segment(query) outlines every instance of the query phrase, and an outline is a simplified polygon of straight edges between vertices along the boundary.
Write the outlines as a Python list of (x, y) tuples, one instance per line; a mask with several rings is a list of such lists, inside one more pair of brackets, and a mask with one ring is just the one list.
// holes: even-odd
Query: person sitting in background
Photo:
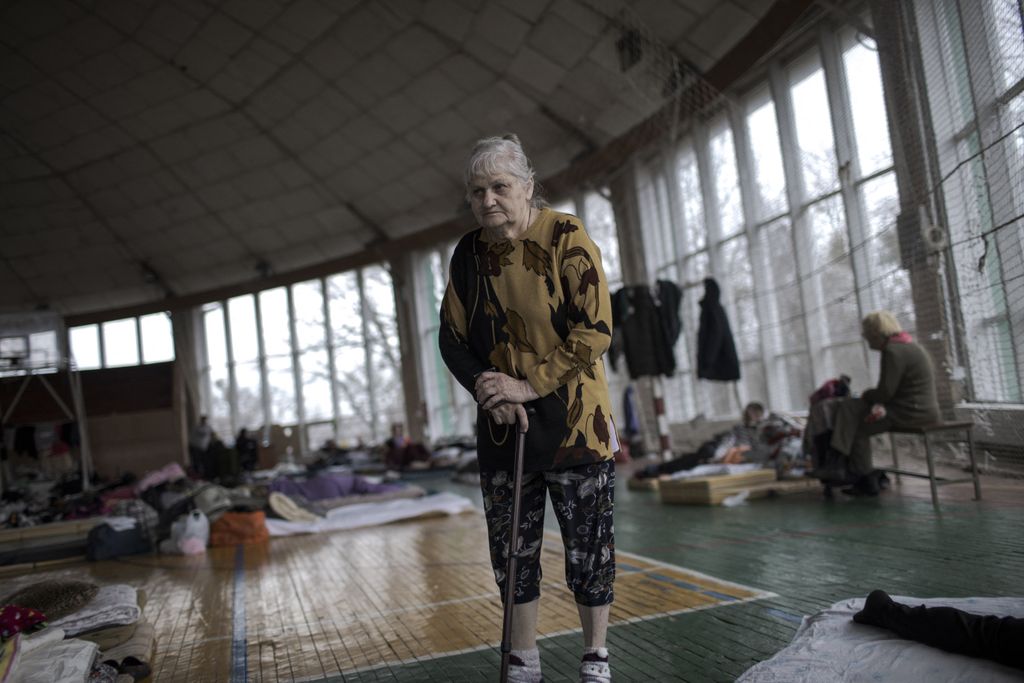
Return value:
[(430, 459), (430, 453), (422, 444), (414, 442), (404, 433), (404, 424), (395, 422), (392, 426), (392, 435), (386, 443), (385, 464), (389, 470), (403, 470), (409, 467), (413, 462), (420, 461), (425, 462)]
[(730, 464), (753, 460), (762, 455), (762, 444), (759, 438), (759, 426), (765, 416), (764, 405), (758, 402), (751, 402), (746, 405), (741, 416), (741, 423), (724, 432), (719, 433), (701, 445), (696, 452), (687, 453), (667, 462), (650, 464), (633, 475), (638, 479), (653, 478), (693, 468), (699, 465), (714, 462)]
[(836, 409), (833, 432), (829, 444), (833, 451), (847, 458), (848, 471), (854, 480), (853, 488), (843, 490), (852, 495), (878, 495), (880, 472), (873, 468), (870, 441), (872, 435), (885, 432), (895, 427), (917, 426), (937, 422), (940, 417), (932, 361), (925, 349), (913, 341), (910, 334), (903, 331), (893, 314), (887, 311), (877, 311), (867, 315), (862, 322), (862, 335), (871, 349), (881, 353), (881, 368), (877, 386), (864, 392), (859, 398), (843, 398)]
[(249, 472), (255, 470), (258, 460), (258, 443), (250, 434), (246, 427), (240, 429), (236, 438), (235, 445), (235, 449), (238, 455), (239, 463), (243, 470)]
[(191, 457), (191, 462), (192, 468), (200, 477), (205, 476), (205, 457), (214, 435), (212, 427), (208, 424), (208, 419), (206, 415), (201, 415), (198, 422), (193, 428), (189, 436), (189, 450)]

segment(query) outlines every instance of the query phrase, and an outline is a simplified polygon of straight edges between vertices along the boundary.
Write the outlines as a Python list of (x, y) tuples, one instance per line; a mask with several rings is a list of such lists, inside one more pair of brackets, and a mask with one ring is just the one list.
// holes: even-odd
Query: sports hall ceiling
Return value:
[(0, 312), (48, 308), (73, 317), (201, 301), (289, 280), (324, 268), (358, 264), (452, 231), (462, 211), (461, 166), (469, 147), (477, 137), (515, 130), (523, 140), (542, 178), (553, 176), (623, 137), (662, 105), (673, 62), (702, 73), (712, 68), (778, 4), (768, 0), (7, 0), (0, 4)]

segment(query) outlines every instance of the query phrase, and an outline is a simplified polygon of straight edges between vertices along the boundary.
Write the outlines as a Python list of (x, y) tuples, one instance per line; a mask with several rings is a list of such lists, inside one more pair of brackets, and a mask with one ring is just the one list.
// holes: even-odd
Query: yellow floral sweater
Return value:
[[(439, 343), (441, 354), (456, 379), (473, 394), (476, 375), (491, 368), (529, 382), (540, 398), (528, 404), (537, 410), (530, 420), (524, 469), (530, 471), (561, 469), (610, 459), (618, 448), (602, 357), (611, 342), (611, 312), (610, 297), (598, 250), (578, 218), (544, 208), (520, 239), (489, 241), (481, 228), (466, 234), (457, 245), (451, 260), (448, 283), (442, 304)], [(478, 455), (482, 471), (505, 470), (512, 468), (515, 427), (495, 424), (484, 410), (478, 409), (477, 431)]]

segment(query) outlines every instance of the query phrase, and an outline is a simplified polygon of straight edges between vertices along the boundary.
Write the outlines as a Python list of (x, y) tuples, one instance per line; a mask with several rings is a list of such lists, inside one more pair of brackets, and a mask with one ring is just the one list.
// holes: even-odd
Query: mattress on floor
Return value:
[(750, 491), (752, 497), (755, 488), (776, 483), (777, 477), (775, 469), (755, 469), (750, 471), (693, 478), (673, 479), (664, 479), (659, 482), (658, 490), (661, 503), (680, 504), (711, 505), (720, 504), (724, 499), (745, 490)]
[[(814, 683), (825, 681), (851, 683), (885, 682), (972, 683), (979, 681), (1001, 683), (1021, 680), (1021, 671), (991, 661), (949, 653), (920, 643), (899, 638), (892, 631), (853, 622), (852, 615), (863, 607), (864, 598), (854, 598), (841, 601), (822, 611), (804, 618), (790, 644), (770, 659), (755, 665), (738, 679), (737, 683), (801, 682)], [(910, 605), (949, 606), (977, 614), (1024, 617), (1024, 598), (918, 598), (893, 596), (893, 600)]]

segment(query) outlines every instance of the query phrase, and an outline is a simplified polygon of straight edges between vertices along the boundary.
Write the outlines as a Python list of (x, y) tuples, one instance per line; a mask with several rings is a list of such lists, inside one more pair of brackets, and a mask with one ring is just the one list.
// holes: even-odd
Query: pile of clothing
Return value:
[(0, 683), (82, 683), (86, 682), (121, 683), (144, 679), (150, 675), (155, 639), (154, 627), (144, 617), (145, 594), (126, 584), (99, 586), (91, 582), (64, 578), (33, 581), (0, 600)]

